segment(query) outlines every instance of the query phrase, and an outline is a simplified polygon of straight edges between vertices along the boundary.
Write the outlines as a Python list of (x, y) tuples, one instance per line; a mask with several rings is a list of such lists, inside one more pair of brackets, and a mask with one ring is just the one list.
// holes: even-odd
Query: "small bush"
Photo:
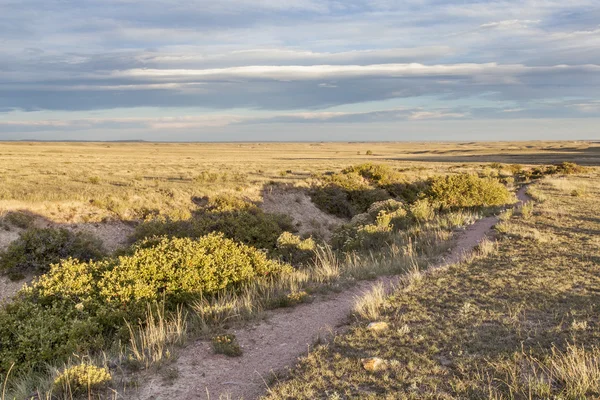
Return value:
[(110, 382), (112, 378), (107, 368), (99, 367), (87, 363), (83, 363), (78, 365), (67, 368), (60, 372), (54, 381), (54, 389), (60, 393), (64, 393), (73, 395), (84, 394), (88, 394), (91, 392), (102, 388)]
[(4, 253), (0, 254), (0, 270), (6, 271), (10, 273), (19, 273), (26, 272), (45, 273), (50, 269), (50, 265), (70, 257), (85, 261), (102, 258), (106, 255), (100, 240), (89, 234), (82, 232), (74, 233), (66, 229), (40, 228), (33, 228), (21, 233), (20, 238), (12, 243)]
[(583, 189), (574, 189), (570, 192), (571, 196), (578, 197), (580, 197), (584, 195), (585, 194), (585, 190)]
[(360, 214), (355, 216), (350, 223), (343, 226), (335, 232), (332, 238), (332, 244), (334, 248), (346, 251), (359, 250), (376, 250), (387, 244), (391, 243), (393, 232), (406, 227), (412, 222), (411, 217), (404, 203), (393, 199), (373, 203), (366, 213)]
[(349, 167), (342, 170), (342, 174), (357, 174), (371, 182), (380, 185), (384, 185), (398, 182), (403, 180), (403, 175), (399, 172), (384, 164), (378, 164), (366, 163)]
[(213, 337), (211, 341), (214, 351), (218, 354), (223, 354), (232, 357), (242, 356), (242, 351), (236, 338), (234, 334), (227, 334), (225, 335), (220, 335)]
[(528, 220), (533, 216), (533, 210), (534, 206), (533, 202), (528, 202), (521, 207), (520, 212), (523, 219)]
[(578, 174), (586, 172), (586, 168), (575, 163), (568, 162), (564, 162), (559, 164), (555, 165), (556, 171), (557, 173), (569, 175), (572, 174)]
[(418, 221), (423, 222), (432, 220), (435, 216), (435, 212), (434, 208), (430, 202), (426, 199), (420, 199), (415, 202), (409, 206), (411, 215)]
[(4, 221), (13, 226), (18, 228), (25, 229), (32, 227), (35, 219), (32, 215), (24, 212), (17, 212), (13, 211), (7, 213), (4, 218)]
[(479, 207), (503, 205), (511, 202), (513, 197), (506, 187), (497, 180), (492, 178), (480, 178), (476, 176), (467, 174), (461, 174), (457, 175), (439, 176), (428, 179), (429, 187), (425, 195), (435, 204), (439, 205), (441, 209), (446, 209), (460, 207)]
[(309, 263), (314, 260), (315, 254), (316, 244), (312, 238), (303, 239), (289, 232), (283, 232), (277, 240), (277, 250), (276, 254), (280, 256), (282, 260), (293, 265), (304, 265)]
[(523, 170), (523, 166), (519, 164), (510, 164), (512, 165), (508, 165), (507, 168), (513, 175), (516, 175), (522, 172)]

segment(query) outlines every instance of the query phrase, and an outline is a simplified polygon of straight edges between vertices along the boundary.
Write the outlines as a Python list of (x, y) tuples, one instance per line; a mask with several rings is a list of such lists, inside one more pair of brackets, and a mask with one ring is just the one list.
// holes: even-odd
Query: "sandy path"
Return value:
[[(208, 341), (199, 341), (188, 346), (173, 366), (178, 370), (179, 378), (171, 385), (164, 385), (161, 377), (155, 376), (146, 381), (132, 398), (144, 400), (175, 399), (217, 399), (221, 398), (240, 399), (255, 399), (266, 391), (266, 381), (272, 371), (277, 371), (294, 364), (299, 356), (308, 351), (318, 337), (343, 330), (346, 326), (357, 296), (381, 282), (389, 286), (395, 278), (383, 277), (374, 282), (363, 282), (350, 290), (334, 295), (325, 300), (301, 305), (291, 309), (275, 310), (269, 313), (267, 320), (233, 331), (244, 351), (242, 357), (234, 358), (214, 354)], [(486, 217), (478, 221), (458, 235), (453, 251), (439, 264), (430, 268), (438, 268), (461, 261), (484, 239), (498, 219), (494, 217)], [(524, 186), (517, 194), (520, 201), (517, 206), (528, 200)]]

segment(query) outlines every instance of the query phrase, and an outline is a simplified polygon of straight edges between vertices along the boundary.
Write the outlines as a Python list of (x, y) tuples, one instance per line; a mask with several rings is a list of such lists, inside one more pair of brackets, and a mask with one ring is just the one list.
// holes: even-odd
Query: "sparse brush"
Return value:
[(339, 278), (341, 270), (339, 258), (334, 252), (331, 247), (326, 245), (327, 246), (317, 247), (315, 261), (311, 269), (312, 274), (314, 274), (316, 280), (322, 283), (328, 283)]
[(527, 190), (527, 193), (531, 198), (537, 202), (542, 203), (546, 201), (547, 199), (547, 195), (545, 194), (539, 189), (534, 185), (529, 187)]

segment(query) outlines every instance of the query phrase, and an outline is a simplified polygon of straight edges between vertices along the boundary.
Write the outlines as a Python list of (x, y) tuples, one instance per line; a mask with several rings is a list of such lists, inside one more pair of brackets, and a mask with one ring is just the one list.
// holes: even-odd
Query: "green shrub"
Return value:
[(105, 304), (122, 305), (144, 304), (164, 298), (168, 303), (179, 304), (204, 296), (209, 296), (221, 290), (235, 288), (254, 279), (288, 271), (290, 267), (268, 259), (265, 254), (251, 247), (238, 243), (226, 238), (221, 234), (212, 233), (196, 240), (189, 238), (150, 238), (142, 241), (133, 247), (132, 254), (102, 261), (85, 263), (70, 259), (55, 265), (47, 275), (42, 276), (34, 286), (42, 297), (67, 298), (77, 303), (95, 299)]
[(399, 199), (409, 203), (415, 202), (428, 187), (426, 182), (421, 181), (415, 182), (408, 182), (402, 173), (386, 165), (366, 163), (346, 168), (339, 173), (319, 177), (322, 183), (313, 187), (311, 197), (314, 203), (322, 210), (340, 217), (349, 218), (367, 211), (371, 204), (392, 198)]
[(18, 228), (25, 229), (32, 227), (35, 217), (29, 213), (16, 211), (12, 211), (5, 214), (4, 221), (13, 226)]
[(373, 188), (365, 183), (361, 188), (353, 189), (345, 188), (334, 183), (329, 183), (324, 187), (313, 190), (311, 194), (312, 201), (322, 210), (326, 212), (342, 218), (350, 218), (355, 215), (365, 212), (372, 203), (391, 198), (385, 189)]
[(293, 265), (304, 265), (309, 263), (314, 259), (315, 255), (316, 243), (312, 238), (302, 239), (300, 237), (289, 232), (283, 232), (277, 240), (277, 250), (276, 254), (284, 261)]
[(275, 250), (278, 238), (285, 231), (295, 230), (290, 217), (283, 215), (266, 213), (253, 203), (238, 198), (220, 196), (210, 201), (208, 205), (195, 213), (191, 219), (181, 221), (165, 220), (159, 220), (147, 221), (137, 226), (130, 240), (135, 241), (154, 236), (187, 237), (197, 238), (212, 232), (220, 232), (231, 239), (258, 248), (270, 251)]
[(426, 197), (435, 204), (444, 209), (460, 207), (478, 207), (504, 205), (512, 202), (513, 197), (506, 187), (497, 180), (492, 178), (480, 178), (476, 176), (467, 174), (460, 174), (456, 175), (439, 176), (428, 179), (429, 188), (426, 193)]
[(74, 395), (87, 394), (102, 388), (112, 379), (111, 375), (107, 368), (102, 367), (98, 367), (92, 364), (85, 363), (66, 368), (58, 374), (54, 381), (54, 388), (57, 392)]
[(84, 261), (104, 257), (105, 253), (101, 241), (90, 234), (82, 232), (74, 233), (66, 229), (42, 228), (33, 228), (21, 233), (19, 238), (11, 244), (4, 253), (0, 254), (0, 269), (12, 274), (26, 272), (44, 273), (48, 271), (51, 264), (56, 263), (65, 258), (72, 257)]
[(414, 218), (416, 220), (422, 222), (433, 220), (435, 216), (435, 211), (433, 205), (426, 199), (420, 199), (415, 202), (409, 206), (410, 213)]
[(25, 373), (33, 369), (45, 369), (45, 365), (66, 360), (75, 353), (80, 353), (90, 350), (98, 350), (107, 344), (102, 334), (103, 328), (96, 318), (91, 318), (88, 312), (77, 310), (70, 301), (45, 299), (44, 304), (40, 303), (39, 295), (28, 289), (21, 292), (17, 298), (0, 309), (0, 375), (6, 372), (14, 362), (15, 371)]
[(344, 225), (335, 232), (332, 238), (332, 244), (334, 248), (346, 251), (360, 250), (362, 251), (379, 249), (387, 244), (391, 243), (393, 236), (393, 232), (406, 227), (411, 223), (411, 218), (404, 203), (393, 199), (390, 199), (373, 203), (366, 213), (356, 215), (349, 224)]
[(136, 245), (128, 255), (96, 261), (83, 262), (70, 258), (53, 265), (48, 273), (42, 276), (29, 287), (21, 291), (15, 300), (0, 311), (0, 373), (5, 372), (13, 362), (19, 370), (42, 368), (44, 364), (65, 361), (72, 354), (101, 349), (107, 343), (113, 342), (115, 338), (126, 339), (129, 335), (124, 321), (136, 321), (144, 316), (148, 303), (161, 300), (171, 312), (180, 305), (211, 296), (224, 289), (235, 290), (254, 280), (291, 272), (291, 266), (270, 260), (263, 252), (226, 238), (221, 234), (210, 234), (195, 240), (184, 238), (150, 238)]

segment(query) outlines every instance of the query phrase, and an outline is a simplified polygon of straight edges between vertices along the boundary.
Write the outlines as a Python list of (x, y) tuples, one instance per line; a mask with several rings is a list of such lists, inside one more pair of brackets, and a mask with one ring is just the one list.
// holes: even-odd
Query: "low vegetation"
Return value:
[(75, 396), (85, 394), (90, 394), (103, 388), (112, 380), (111, 375), (107, 368), (99, 367), (85, 362), (80, 364), (66, 368), (60, 372), (54, 381), (54, 388), (55, 392), (68, 396)]
[[(448, 399), (573, 399), (600, 397), (600, 355), (597, 348), (600, 280), (598, 274), (600, 247), (596, 236), (600, 225), (593, 206), (600, 201), (600, 190), (593, 184), (599, 177), (594, 175), (587, 178), (546, 179), (535, 185), (535, 189), (545, 196), (546, 201), (505, 216), (502, 223), (508, 225), (509, 234), (501, 234), (497, 246), (485, 244), (479, 253), (469, 261), (433, 274), (416, 274), (386, 299), (374, 292), (360, 301), (356, 309), (358, 321), (348, 334), (337, 336), (332, 343), (318, 347), (300, 362), (289, 378), (271, 387), (266, 399), (367, 399), (394, 398), (417, 399), (441, 398)], [(587, 197), (572, 197), (570, 191), (573, 185), (589, 188)], [(374, 320), (388, 329), (372, 329)], [(518, 233), (538, 231), (537, 237)]]
[(106, 255), (100, 240), (85, 232), (74, 233), (66, 229), (44, 228), (31, 228), (21, 233), (18, 239), (10, 244), (6, 251), (0, 253), (0, 271), (17, 278), (21, 277), (25, 274), (42, 274), (48, 272), (51, 265), (57, 263), (63, 259), (72, 258), (87, 261), (94, 259), (100, 259)]
[(131, 240), (135, 241), (154, 236), (186, 237), (197, 238), (213, 232), (220, 232), (230, 239), (261, 249), (271, 251), (275, 250), (279, 238), (283, 232), (295, 230), (290, 218), (284, 215), (272, 214), (265, 213), (254, 203), (234, 197), (217, 196), (200, 209), (196, 211), (190, 219), (184, 220), (174, 220), (162, 218), (147, 221), (137, 226)]
[(212, 345), (215, 352), (219, 354), (223, 354), (227, 356), (234, 357), (242, 355), (242, 351), (240, 346), (237, 341), (235, 335), (231, 334), (225, 334), (223, 335), (218, 335), (212, 338)]

